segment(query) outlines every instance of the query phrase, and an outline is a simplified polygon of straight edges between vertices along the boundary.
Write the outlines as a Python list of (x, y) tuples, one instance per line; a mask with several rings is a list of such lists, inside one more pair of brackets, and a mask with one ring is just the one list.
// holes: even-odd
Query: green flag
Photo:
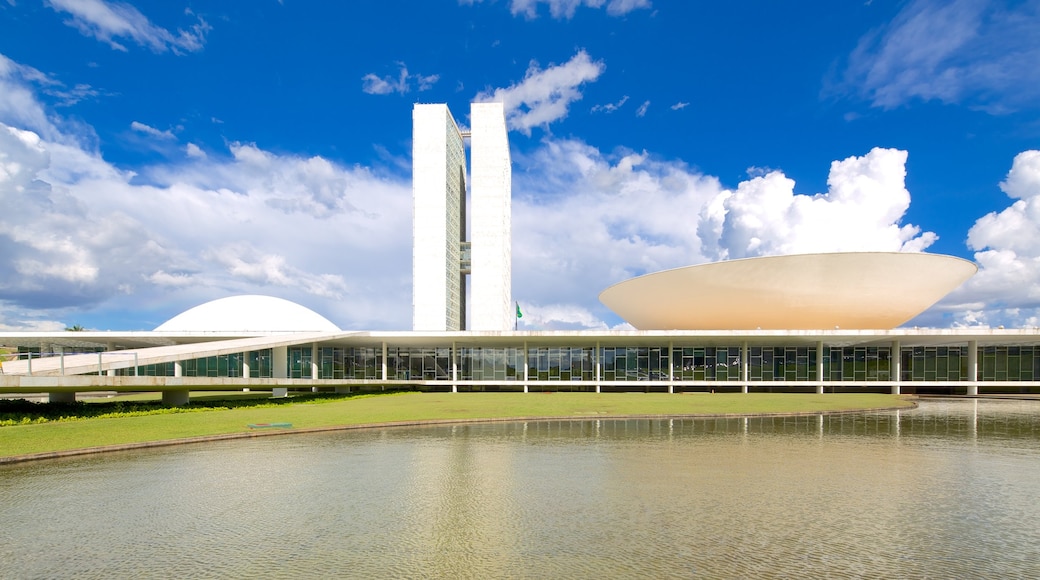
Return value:
[(520, 307), (518, 303), (516, 303), (516, 318), (518, 319), (523, 317)]

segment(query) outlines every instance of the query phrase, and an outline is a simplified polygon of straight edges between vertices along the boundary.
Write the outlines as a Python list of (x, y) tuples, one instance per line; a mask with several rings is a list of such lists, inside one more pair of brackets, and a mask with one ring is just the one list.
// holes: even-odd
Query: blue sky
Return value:
[(411, 105), (446, 101), (463, 125), (472, 100), (500, 100), (506, 104), (513, 161), (514, 296), (523, 307), (525, 328), (611, 328), (623, 323), (597, 301), (601, 289), (634, 275), (708, 261), (799, 252), (875, 250), (936, 252), (974, 260), (980, 274), (911, 324), (930, 326), (1040, 326), (1040, 1), (694, 2), (653, 0), (446, 0), (325, 3), (284, 0), (125, 3), (102, 0), (0, 0), (0, 327), (12, 330), (50, 329), (75, 324), (97, 329), (150, 329), (188, 307), (237, 293), (267, 294), (300, 302), (347, 329), (405, 329), (411, 326)]

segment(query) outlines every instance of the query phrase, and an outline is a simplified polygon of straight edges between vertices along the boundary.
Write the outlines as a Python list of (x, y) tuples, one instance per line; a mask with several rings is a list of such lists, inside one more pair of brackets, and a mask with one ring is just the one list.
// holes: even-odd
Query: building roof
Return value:
[(186, 310), (157, 327), (155, 331), (168, 332), (254, 332), (267, 333), (271, 332), (340, 331), (336, 325), (308, 308), (284, 299), (259, 295), (241, 295), (214, 300)]
[(918, 253), (860, 252), (792, 255), (743, 259), (677, 268), (629, 279), (604, 290), (599, 297), (602, 302), (639, 330), (728, 330), (891, 329), (906, 322), (935, 303), (975, 274), (977, 267), (973, 262), (950, 256)]

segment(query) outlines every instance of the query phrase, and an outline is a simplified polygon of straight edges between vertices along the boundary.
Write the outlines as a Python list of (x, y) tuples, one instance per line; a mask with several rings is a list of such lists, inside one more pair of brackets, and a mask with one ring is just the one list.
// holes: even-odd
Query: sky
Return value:
[(885, 0), (816, 2), (641, 0), (398, 0), (335, 2), (292, 0), (175, 0), (129, 3), (106, 0), (0, 0), (0, 329), (53, 330), (75, 325), (98, 330), (150, 330), (189, 307), (236, 294), (263, 294), (293, 300), (348, 330), (402, 330), (411, 328), (411, 110), (414, 103), (446, 103), (464, 127), (471, 101), (505, 103), (513, 167), (513, 294), (523, 311), (521, 330), (626, 328), (625, 323), (597, 300), (602, 289), (636, 275), (718, 260), (796, 253), (848, 251), (923, 251), (963, 257), (980, 267), (975, 277), (907, 325), (934, 327), (1040, 327), (1040, 0)]

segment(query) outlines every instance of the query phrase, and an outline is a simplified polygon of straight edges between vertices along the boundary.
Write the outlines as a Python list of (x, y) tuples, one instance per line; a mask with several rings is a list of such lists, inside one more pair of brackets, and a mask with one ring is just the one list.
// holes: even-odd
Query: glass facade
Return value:
[(1040, 380), (1040, 347), (1028, 346), (996, 346), (978, 348), (978, 367), (979, 381), (1035, 381)]
[[(740, 380), (741, 366), (741, 347), (737, 346), (723, 347), (674, 347), (672, 357), (673, 379), (679, 381), (721, 381)], [(750, 360), (754, 360), (753, 353)]]
[(601, 352), (601, 367), (602, 381), (627, 381), (668, 380), (668, 347), (602, 347)]
[(831, 381), (887, 381), (892, 379), (891, 354), (893, 350), (889, 347), (860, 347), (824, 347), (824, 379)]
[(968, 346), (949, 347), (910, 347), (901, 349), (901, 380), (905, 382), (910, 381), (963, 381), (970, 380), (968, 366)]
[(591, 347), (538, 347), (528, 349), (528, 379), (534, 381), (595, 381), (595, 349)]
[[(914, 382), (953, 383), (970, 381), (969, 346), (904, 346), (899, 349), (897, 362), (892, 346), (780, 346), (651, 346), (535, 346), (525, 349), (521, 346), (460, 346), (404, 347), (386, 345), (386, 380), (391, 383), (426, 381), (468, 383), (512, 381), (532, 383), (567, 383), (556, 388), (590, 390), (595, 384), (607, 387), (642, 381), (675, 384), (705, 382), (730, 382), (754, 387), (779, 382), (854, 386), (878, 382), (892, 384), (898, 361), (902, 385), (911, 386)], [(340, 381), (383, 381), (383, 346), (318, 347), (307, 344), (287, 348), (285, 367), (290, 379), (311, 379), (314, 361), (318, 379)], [(985, 346), (976, 349), (978, 382), (1040, 382), (1040, 346)], [(181, 376), (238, 378), (248, 371), (249, 378), (274, 378), (273, 349), (264, 349), (181, 361)], [(175, 376), (174, 362), (118, 369), (116, 376)], [(21, 347), (20, 356), (39, 355), (39, 349)]]
[(182, 376), (189, 377), (241, 377), (243, 369), (243, 358), (241, 353), (230, 354), (187, 360), (182, 363)]
[(416, 348), (388, 347), (387, 356), (388, 378), (392, 380), (451, 380), (452, 376), (451, 353), (451, 347)]
[(458, 373), (459, 380), (470, 381), (488, 381), (521, 380), (523, 376), (523, 357), (522, 349), (514, 348), (463, 347), (458, 349), (459, 356)]
[(749, 347), (749, 381), (817, 381), (817, 352), (815, 347), (797, 346), (786, 347)]

